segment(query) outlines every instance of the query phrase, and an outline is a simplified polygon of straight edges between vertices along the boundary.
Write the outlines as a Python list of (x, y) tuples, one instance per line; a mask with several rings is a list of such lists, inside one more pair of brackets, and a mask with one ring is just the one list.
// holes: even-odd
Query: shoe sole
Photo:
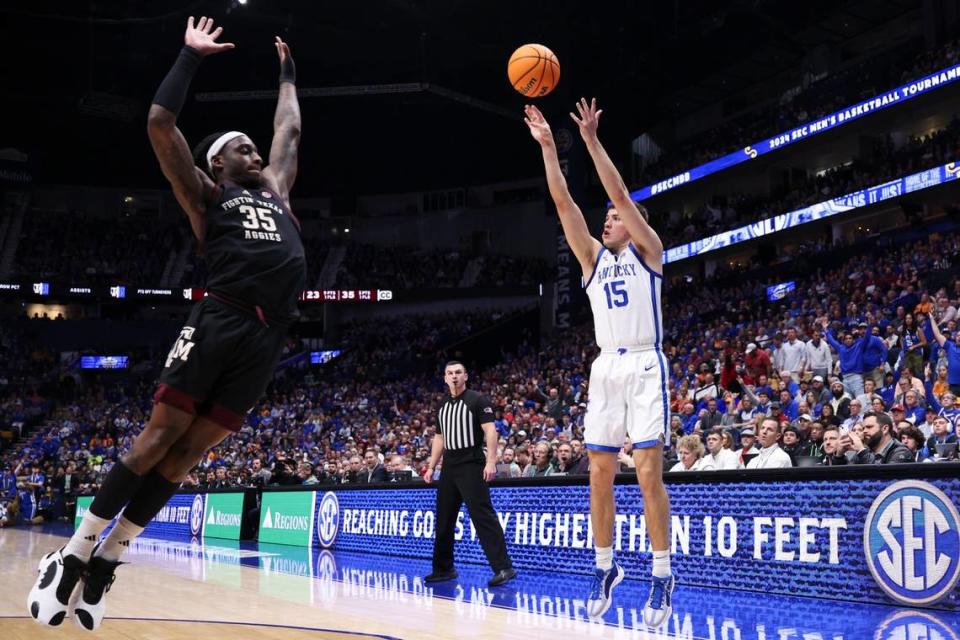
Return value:
[[(57, 573), (56, 566), (57, 560), (51, 558), (56, 552), (43, 556), (38, 566), (38, 577), (27, 598), (27, 604), (31, 617), (36, 623), (45, 627), (59, 627), (66, 617), (69, 605), (63, 605), (57, 599), (54, 591), (54, 599), (62, 609), (53, 614), (47, 621), (39, 619), (41, 592), (50, 589)], [(50, 567), (54, 567), (54, 574), (50, 574)]]
[(625, 573), (622, 568), (618, 566), (618, 572), (609, 590), (609, 594), (603, 609), (598, 613), (588, 617), (591, 619), (596, 620), (601, 619), (609, 609), (612, 604), (614, 589), (622, 582), (625, 577)]

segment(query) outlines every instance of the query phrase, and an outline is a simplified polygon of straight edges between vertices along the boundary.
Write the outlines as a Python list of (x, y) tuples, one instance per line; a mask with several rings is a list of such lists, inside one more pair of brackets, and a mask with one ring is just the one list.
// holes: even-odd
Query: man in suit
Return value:
[(362, 483), (387, 482), (388, 476), (385, 467), (381, 464), (375, 451), (371, 447), (364, 453), (364, 460), (365, 466), (357, 473), (357, 482)]

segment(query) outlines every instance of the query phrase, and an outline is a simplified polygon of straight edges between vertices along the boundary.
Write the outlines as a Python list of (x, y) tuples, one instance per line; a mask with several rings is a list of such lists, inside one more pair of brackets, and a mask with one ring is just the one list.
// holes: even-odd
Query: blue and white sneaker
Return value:
[(672, 594), (675, 584), (675, 575), (672, 573), (666, 578), (652, 577), (650, 591), (643, 612), (643, 620), (648, 627), (657, 628), (663, 625), (672, 613)]
[(588, 617), (592, 619), (599, 619), (607, 612), (612, 603), (612, 594), (614, 589), (624, 578), (624, 569), (614, 560), (610, 570), (604, 570), (597, 568), (592, 587), (587, 599), (586, 606)]

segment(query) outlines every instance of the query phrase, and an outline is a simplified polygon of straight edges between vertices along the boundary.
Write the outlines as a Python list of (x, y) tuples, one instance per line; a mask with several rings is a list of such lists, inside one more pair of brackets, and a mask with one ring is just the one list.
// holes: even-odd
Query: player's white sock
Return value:
[(88, 510), (84, 515), (79, 526), (65, 547), (63, 555), (73, 555), (79, 558), (84, 562), (88, 561), (100, 534), (109, 524), (111, 520), (98, 517)]
[(613, 550), (612, 546), (606, 547), (595, 546), (596, 563), (596, 567), (602, 570), (607, 571), (612, 568), (613, 556)]
[(116, 525), (111, 531), (97, 550), (96, 555), (112, 562), (118, 561), (124, 552), (128, 550), (130, 543), (144, 531), (144, 527), (139, 526), (126, 519), (125, 517), (121, 517)]
[(662, 578), (667, 577), (671, 574), (670, 555), (669, 550), (664, 550), (662, 551), (653, 551), (653, 563), (652, 576)]

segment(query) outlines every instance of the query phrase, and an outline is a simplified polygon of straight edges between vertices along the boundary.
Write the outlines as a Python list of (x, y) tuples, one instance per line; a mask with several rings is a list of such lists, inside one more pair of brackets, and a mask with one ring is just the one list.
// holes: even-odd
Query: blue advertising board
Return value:
[(781, 133), (764, 140), (747, 145), (739, 150), (632, 192), (631, 197), (636, 201), (641, 201), (748, 161), (795, 143), (836, 128), (870, 114), (892, 107), (956, 81), (960, 76), (960, 64), (950, 66), (886, 92)]
[(663, 255), (663, 264), (675, 262), (776, 233), (901, 196), (942, 184), (960, 177), (960, 163), (953, 162), (841, 196), (790, 212), (785, 213), (682, 245), (666, 249)]
[[(683, 584), (828, 598), (841, 598), (868, 603), (896, 603), (955, 611), (960, 610), (960, 521), (956, 506), (960, 499), (960, 478), (922, 480), (852, 480), (683, 483), (667, 485), (673, 510), (670, 540), (672, 563)], [(434, 488), (385, 489), (316, 491), (315, 523), (311, 537), (314, 544), (337, 551), (364, 552), (425, 559), (431, 557), (436, 524)], [(581, 574), (592, 573), (594, 560), (588, 486), (536, 486), (493, 487), (491, 493), (513, 563), (518, 569)], [(630, 577), (649, 575), (651, 557), (638, 487), (616, 485), (617, 515), (614, 533), (614, 553)], [(462, 509), (457, 521), (455, 551), (458, 563), (487, 564), (468, 514)]]

